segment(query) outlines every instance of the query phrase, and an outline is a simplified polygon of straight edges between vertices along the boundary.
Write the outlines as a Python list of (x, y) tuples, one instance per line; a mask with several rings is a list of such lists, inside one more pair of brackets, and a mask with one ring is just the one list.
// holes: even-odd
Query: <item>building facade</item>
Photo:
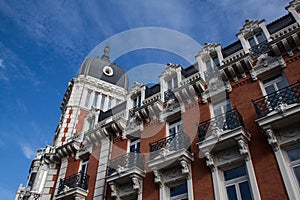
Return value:
[(55, 133), (52, 145), (39, 149), (31, 165), (26, 185), (19, 188), (15, 199), (67, 199), (165, 200), (234, 199), (300, 199), (300, 48), (300, 0), (291, 0), (286, 8), (288, 14), (267, 25), (264, 20), (247, 20), (237, 34), (237, 41), (223, 48), (220, 44), (206, 43), (196, 56), (195, 64), (184, 68), (180, 65), (169, 63), (160, 76), (160, 82), (150, 87), (142, 83), (136, 83), (129, 91), (127, 74), (118, 66), (110, 62), (108, 45), (104, 50), (102, 57), (88, 58), (82, 63), (78, 75), (70, 81), (61, 105), (61, 117)]

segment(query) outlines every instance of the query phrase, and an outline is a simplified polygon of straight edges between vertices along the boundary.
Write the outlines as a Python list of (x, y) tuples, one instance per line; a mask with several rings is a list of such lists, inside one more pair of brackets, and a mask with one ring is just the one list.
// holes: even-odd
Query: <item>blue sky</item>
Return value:
[[(284, 8), (289, 2), (285, 0), (258, 0), (249, 0), (245, 1), (233, 0), (185, 0), (154, 0), (150, 1), (130, 0), (93, 0), (81, 1), (59, 0), (30, 1), (20, 0), (0, 0), (0, 108), (2, 114), (0, 118), (0, 154), (1, 158), (0, 183), (0, 199), (13, 199), (16, 191), (20, 183), (25, 183), (29, 167), (37, 149), (51, 143), (60, 115), (59, 107), (69, 80), (76, 75), (82, 61), (99, 43), (119, 33), (132, 29), (146, 27), (157, 27), (170, 29), (185, 34), (202, 45), (206, 42), (215, 43), (221, 43), (224, 47), (237, 40), (235, 36), (244, 23), (245, 19), (266, 19), (267, 24), (288, 13)], [(187, 67), (188, 62), (171, 53), (165, 51), (149, 49), (142, 49), (125, 54), (115, 61), (127, 71), (136, 66), (152, 63), (180, 63)]]

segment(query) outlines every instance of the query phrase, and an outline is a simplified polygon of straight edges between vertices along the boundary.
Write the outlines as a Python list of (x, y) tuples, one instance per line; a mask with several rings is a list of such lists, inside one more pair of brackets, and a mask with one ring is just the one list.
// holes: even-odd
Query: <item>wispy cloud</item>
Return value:
[(28, 144), (24, 143), (20, 143), (21, 151), (22, 149), (23, 153), (27, 159), (33, 159), (35, 155), (36, 154), (34, 149), (33, 148), (33, 147)]
[[(0, 41), (0, 51), (2, 55), (1, 54), (2, 57), (0, 61), (0, 66), (2, 65), (5, 67), (0, 67), (0, 75), (0, 80), (5, 81), (14, 81), (18, 79), (18, 80), (29, 81), (34, 87), (38, 87), (40, 83), (39, 79), (37, 77), (35, 72), (29, 67), (25, 64), (23, 60), (18, 57), (14, 51), (7, 47)], [(6, 61), (4, 66), (3, 62), (4, 61), (4, 59)]]
[(5, 68), (5, 66), (3, 62), (3, 59), (0, 59), (0, 68), (6, 69)]

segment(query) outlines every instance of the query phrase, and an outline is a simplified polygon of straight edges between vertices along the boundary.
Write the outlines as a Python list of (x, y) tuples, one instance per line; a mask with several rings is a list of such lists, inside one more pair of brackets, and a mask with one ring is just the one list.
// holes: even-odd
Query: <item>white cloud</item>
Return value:
[(0, 61), (0, 65), (2, 59), (2, 65), (4, 65), (3, 62), (5, 59), (5, 67), (0, 68), (0, 80), (5, 81), (15, 80), (28, 81), (35, 87), (39, 86), (40, 82), (36, 76), (35, 72), (22, 61), (11, 49), (7, 47), (0, 41), (0, 51), (2, 55), (2, 57)]
[(5, 68), (5, 66), (3, 62), (3, 59), (0, 59), (0, 68), (6, 69)]
[(34, 150), (29, 144), (23, 143), (24, 144), (20, 143), (21, 148), (24, 154), (27, 159), (33, 159), (35, 155), (36, 154)]

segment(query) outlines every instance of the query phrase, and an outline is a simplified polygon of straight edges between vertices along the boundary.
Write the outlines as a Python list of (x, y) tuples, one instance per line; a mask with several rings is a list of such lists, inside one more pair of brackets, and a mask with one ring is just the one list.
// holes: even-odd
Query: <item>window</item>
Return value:
[(296, 181), (298, 184), (299, 189), (300, 187), (300, 147), (298, 147), (287, 151), (288, 158), (290, 163), (290, 166), (291, 168)]
[(172, 78), (167, 81), (168, 90), (169, 89), (171, 89), (179, 87), (178, 86), (178, 80), (177, 76), (176, 76)]
[(111, 109), (112, 107), (113, 101), (112, 97), (109, 97), (108, 100), (108, 109)]
[(137, 108), (137, 107), (141, 106), (141, 95), (137, 96), (133, 99), (133, 108)]
[(91, 93), (93, 91), (89, 90), (88, 89), (87, 93), (84, 106), (87, 107), (89, 106), (89, 104)]
[(171, 187), (170, 188), (170, 200), (188, 200), (188, 192), (187, 187), (187, 183), (185, 180), (185, 182), (175, 186)]
[(37, 173), (36, 172), (32, 172), (30, 176), (30, 178), (28, 182), (28, 187), (32, 187), (34, 183)]
[(263, 81), (263, 83), (264, 89), (267, 95), (268, 95), (279, 90), (284, 88), (288, 86), (289, 85), (284, 75), (282, 74), (278, 74), (280, 75), (274, 76), (272, 77)]
[(96, 92), (94, 98), (93, 102), (93, 106), (96, 107), (97, 105), (99, 95), (100, 94)]
[(181, 119), (178, 119), (178, 120), (170, 122), (169, 125), (169, 130), (168, 132), (169, 136), (174, 135), (179, 132), (183, 130), (182, 122)]
[(107, 96), (103, 94), (102, 95), (100, 106), (100, 110), (104, 110), (105, 103), (106, 99)]
[(249, 43), (251, 47), (252, 48), (257, 45), (265, 41), (266, 41), (266, 39), (265, 35), (261, 32), (259, 33), (258, 33), (253, 36), (249, 38), (248, 39)]
[(82, 159), (80, 171), (81, 172), (84, 174), (87, 174), (88, 168), (88, 166), (89, 160), (87, 159), (83, 160)]
[(240, 166), (236, 167), (235, 168), (224, 171), (224, 177), (225, 185), (227, 193), (227, 196), (229, 200), (251, 200), (253, 199), (251, 191), (247, 173), (245, 165)]
[(225, 100), (220, 102), (214, 103), (213, 104), (213, 112), (214, 116), (218, 116), (224, 114), (229, 111), (232, 110), (232, 106), (230, 100), (231, 99), (227, 99)]
[(140, 151), (140, 138), (137, 138), (130, 140), (129, 151), (130, 152), (135, 152), (139, 153)]

